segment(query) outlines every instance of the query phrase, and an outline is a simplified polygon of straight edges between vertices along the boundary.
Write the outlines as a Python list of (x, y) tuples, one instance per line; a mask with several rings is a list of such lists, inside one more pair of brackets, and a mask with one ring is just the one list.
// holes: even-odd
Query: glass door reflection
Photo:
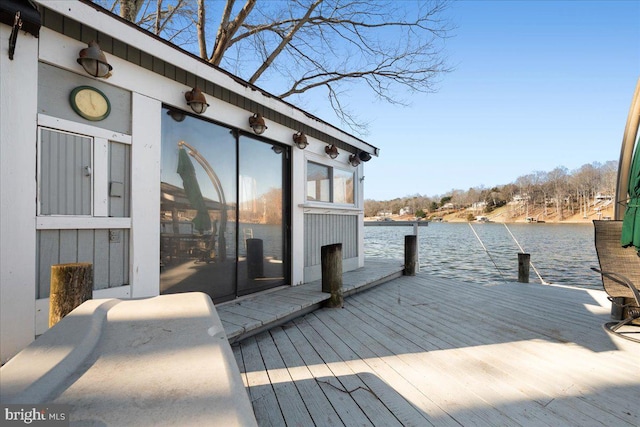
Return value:
[(270, 144), (245, 136), (239, 137), (238, 222), (238, 296), (288, 283), (287, 279), (288, 263), (286, 253), (288, 208), (285, 203), (287, 190), (285, 183), (288, 147)]
[(236, 296), (236, 181), (236, 137), (230, 129), (189, 116), (177, 121), (170, 114), (164, 114), (162, 130), (161, 213), (161, 262), (160, 289), (162, 294), (195, 291), (207, 293), (216, 302), (232, 299)]

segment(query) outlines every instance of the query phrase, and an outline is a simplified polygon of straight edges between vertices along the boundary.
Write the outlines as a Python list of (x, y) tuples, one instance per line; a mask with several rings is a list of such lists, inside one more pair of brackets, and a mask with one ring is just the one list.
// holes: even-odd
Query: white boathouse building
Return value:
[[(375, 147), (125, 21), (87, 0), (3, 0), (0, 9), (0, 294), (1, 362), (8, 360), (47, 329), (50, 270), (52, 265), (75, 262), (93, 263), (93, 297), (142, 298), (166, 293), (203, 291), (217, 303), (280, 286), (293, 286), (320, 278), (320, 249), (325, 244), (342, 243), (343, 267), (346, 272), (363, 266), (363, 163), (379, 152)], [(95, 40), (112, 68), (107, 78), (91, 76), (78, 58)], [(266, 130), (259, 135), (250, 125), (250, 118), (265, 119)], [(186, 103), (197, 99), (200, 89), (209, 105), (201, 114), (202, 104)], [(295, 144), (294, 135), (305, 134), (309, 146)]]

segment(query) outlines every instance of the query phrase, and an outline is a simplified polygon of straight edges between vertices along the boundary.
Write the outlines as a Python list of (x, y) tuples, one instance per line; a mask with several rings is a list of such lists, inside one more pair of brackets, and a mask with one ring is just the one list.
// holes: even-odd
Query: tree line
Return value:
[(566, 214), (587, 213), (599, 194), (613, 197), (616, 189), (618, 161), (608, 161), (603, 164), (597, 162), (586, 164), (570, 172), (566, 167), (560, 166), (548, 172), (538, 171), (518, 177), (514, 182), (500, 186), (489, 188), (482, 186), (470, 188), (466, 190), (453, 189), (443, 195), (425, 196), (419, 194), (383, 201), (366, 199), (364, 203), (365, 216), (372, 217), (382, 213), (399, 214), (401, 209), (406, 209), (412, 214), (418, 217), (430, 216), (445, 206), (451, 206), (455, 209), (467, 208), (477, 206), (480, 212), (489, 213), (495, 209), (515, 200), (521, 201), (533, 210), (537, 207), (555, 210), (561, 221)]

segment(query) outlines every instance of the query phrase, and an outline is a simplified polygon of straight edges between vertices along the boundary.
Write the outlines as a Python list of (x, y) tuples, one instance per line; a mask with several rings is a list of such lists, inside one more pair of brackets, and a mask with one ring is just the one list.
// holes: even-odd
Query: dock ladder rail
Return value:
[(246, 252), (247, 250), (247, 239), (254, 238), (253, 229), (251, 228), (243, 228), (242, 232), (243, 234), (243, 242), (245, 250)]

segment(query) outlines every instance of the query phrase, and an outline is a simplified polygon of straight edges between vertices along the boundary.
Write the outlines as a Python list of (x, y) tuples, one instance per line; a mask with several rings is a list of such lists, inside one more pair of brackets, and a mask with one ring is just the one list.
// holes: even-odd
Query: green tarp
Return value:
[(623, 220), (621, 239), (621, 243), (623, 247), (633, 246), (640, 252), (640, 161), (640, 137), (636, 145), (630, 172), (628, 189), (629, 199)]
[(197, 180), (194, 167), (186, 150), (180, 147), (177, 172), (181, 176), (185, 193), (193, 209), (197, 211), (196, 217), (192, 221), (196, 230), (202, 233), (211, 229), (211, 220), (202, 195), (200, 187)]

